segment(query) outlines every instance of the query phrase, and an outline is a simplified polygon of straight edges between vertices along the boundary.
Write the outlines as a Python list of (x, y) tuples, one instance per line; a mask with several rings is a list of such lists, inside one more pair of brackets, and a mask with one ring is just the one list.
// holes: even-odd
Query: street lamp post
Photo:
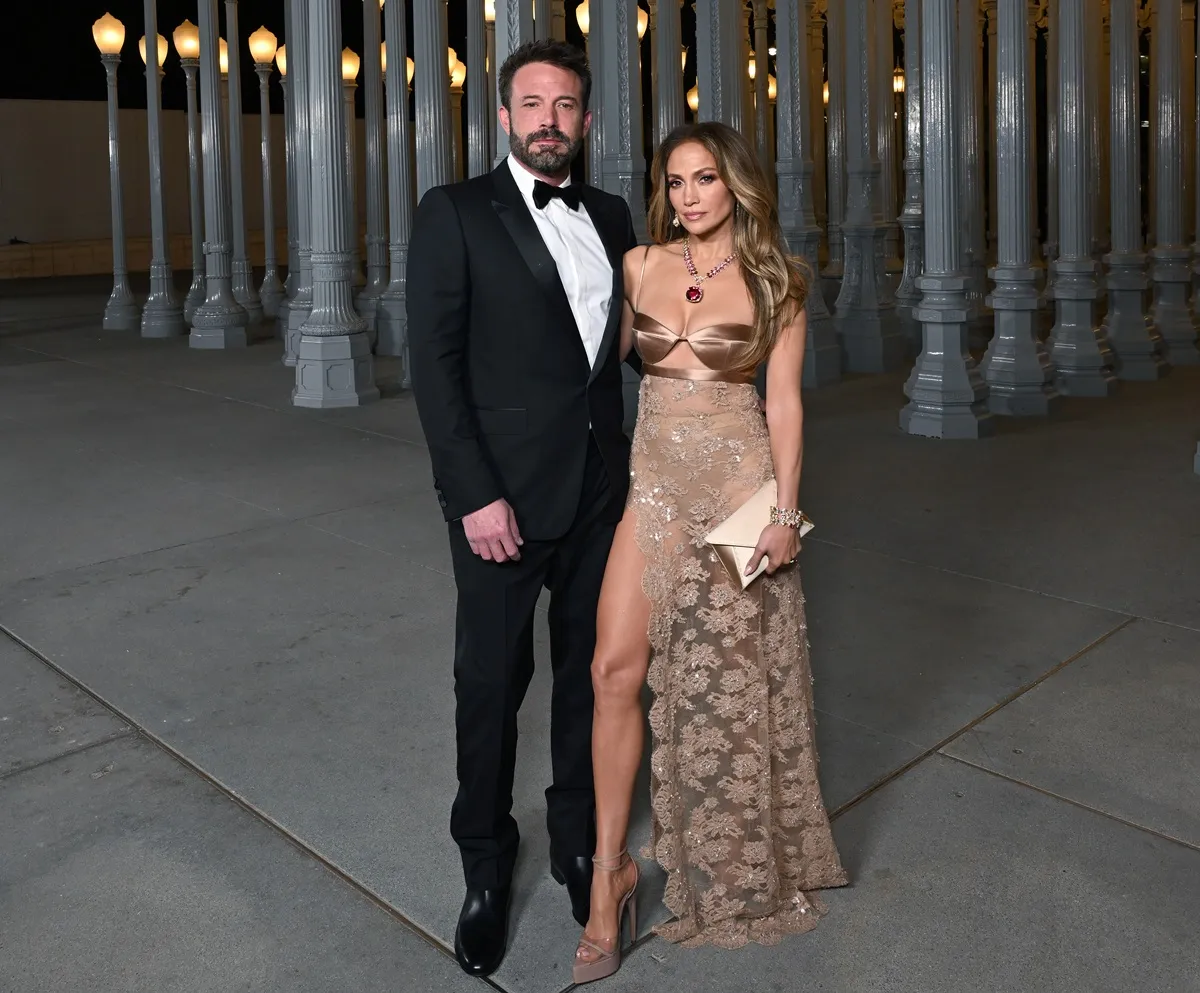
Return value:
[(205, 300), (205, 272), (203, 248), (203, 205), (200, 181), (200, 143), (197, 128), (197, 74), (199, 67), (199, 28), (186, 19), (173, 33), (173, 38), (186, 79), (187, 91), (187, 116), (189, 164), (190, 223), (192, 247), (192, 282), (185, 299), (183, 311), (185, 323), (191, 325), (194, 312)]
[[(139, 50), (146, 69), (147, 107), (147, 126), (149, 150), (149, 181), (152, 253), (150, 268), (150, 292), (142, 311), (141, 332), (143, 337), (158, 338), (181, 336), (185, 333), (182, 309), (175, 293), (166, 232), (166, 211), (162, 162), (161, 113), (161, 75), (168, 48), (167, 40), (157, 32), (155, 0), (144, 0), (144, 12), (147, 35), (141, 39)], [(151, 40), (155, 46), (153, 67), (149, 66)]]
[(278, 276), (271, 157), (271, 121), (268, 86), (272, 70), (272, 65), (278, 45), (274, 34), (263, 26), (249, 36), (248, 42), (259, 81), (261, 132), (261, 152), (265, 269), (265, 274), (259, 292), (264, 315), (271, 318), (278, 317), (280, 303), (283, 297), (283, 289)]
[(457, 57), (454, 49), (450, 49), (450, 99), (452, 134), (452, 153), (454, 177), (460, 181), (464, 179), (465, 161), (463, 150), (462, 127), (462, 111), (463, 89), (466, 76), (466, 66)]
[(360, 229), (357, 206), (357, 178), (356, 127), (355, 92), (357, 88), (357, 79), (361, 65), (361, 59), (351, 48), (345, 48), (341, 55), (341, 62), (345, 108), (345, 166), (347, 174), (347, 219), (350, 250), (351, 286), (356, 289), (365, 286), (359, 242)]
[(244, 204), (244, 188), (242, 110), (240, 75), (241, 60), (238, 56), (238, 0), (225, 0), (228, 41), (227, 54), (229, 105), (229, 156), (232, 199), (233, 249), (233, 290), (235, 298), (246, 311), (250, 325), (262, 324), (263, 307), (252, 284), (252, 266), (248, 256)]
[(119, 154), (119, 140), (116, 74), (124, 41), (125, 31), (123, 23), (107, 13), (93, 24), (93, 36), (100, 53), (107, 77), (109, 149), (114, 285), (104, 313), (103, 326), (105, 330), (131, 331), (139, 327), (140, 312), (129, 285), (127, 267)]
[[(296, 163), (295, 110), (287, 76), (286, 46), (278, 46), (275, 57), (275, 64), (280, 74), (280, 85), (284, 103), (285, 129), (286, 190), (287, 246), (287, 277), (284, 283), (284, 295), (278, 307), (277, 322), (280, 337), (286, 339), (290, 318), (291, 305), (297, 294), (299, 275), (299, 256), (297, 202), (296, 190), (297, 182)], [(285, 8), (285, 33), (291, 21), (291, 8), (289, 3)]]

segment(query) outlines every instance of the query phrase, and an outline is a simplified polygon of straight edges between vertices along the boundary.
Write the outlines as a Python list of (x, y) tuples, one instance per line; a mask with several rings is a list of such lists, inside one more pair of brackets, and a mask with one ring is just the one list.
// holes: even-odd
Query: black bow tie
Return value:
[(562, 186), (554, 186), (539, 180), (535, 180), (533, 191), (533, 198), (535, 206), (539, 209), (544, 209), (551, 199), (558, 198), (568, 207), (573, 210), (578, 210), (581, 203), (581, 189), (578, 185)]

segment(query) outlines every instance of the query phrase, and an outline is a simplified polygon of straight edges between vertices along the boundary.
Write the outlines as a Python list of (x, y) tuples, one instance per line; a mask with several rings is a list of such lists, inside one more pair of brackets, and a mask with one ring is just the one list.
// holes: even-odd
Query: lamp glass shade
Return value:
[(275, 54), (275, 60), (276, 66), (282, 77), (286, 77), (287, 73), (286, 46), (279, 46)]
[(448, 48), (448, 72), (453, 73), (455, 66), (458, 61), (458, 57), (454, 48)]
[[(168, 43), (166, 38), (160, 34), (155, 36), (157, 37), (157, 63), (160, 68), (164, 64), (168, 50)], [(146, 37), (142, 36), (139, 40), (139, 53), (144, 64), (146, 63)]]
[(649, 15), (644, 9), (638, 6), (637, 17), (637, 34), (639, 41), (643, 39), (648, 27)]
[(773, 102), (777, 96), (777, 83), (776, 78), (772, 75), (768, 75), (768, 99)]
[(219, 39), (219, 64), (221, 75), (227, 75), (229, 70), (229, 64), (228, 47), (227, 42), (223, 39)]
[(687, 64), (688, 58), (688, 49), (685, 45), (682, 50), (681, 57), (681, 71), (686, 71)]
[(200, 54), (199, 29), (187, 19), (173, 31), (173, 39), (179, 58), (198, 59)]
[(264, 26), (260, 26), (260, 28), (251, 34), (248, 39), (249, 48), (255, 63), (261, 65), (269, 65), (273, 60), (278, 47), (278, 38)]
[(361, 61), (360, 57), (351, 49), (347, 47), (342, 52), (341, 57), (342, 77), (345, 82), (351, 82), (357, 79), (360, 67)]
[(461, 89), (465, 81), (467, 70), (466, 65), (461, 61), (457, 61), (451, 73), (451, 86), (456, 89)]
[(406, 71), (408, 84), (411, 85), (415, 74), (415, 64), (413, 58), (406, 56)]
[(751, 80), (754, 80), (756, 76), (756, 58), (752, 54), (748, 61), (748, 75)]
[(381, 71), (386, 75), (387, 67), (387, 46), (385, 41), (381, 45), (381, 51), (380, 55), (381, 59)]
[(107, 12), (106, 14), (93, 23), (93, 37), (96, 45), (102, 55), (118, 55), (123, 47), (125, 36), (125, 28), (122, 22)]
[(894, 68), (893, 79), (893, 89), (895, 94), (901, 94), (905, 92), (906, 80), (904, 71), (901, 67)]
[(495, 4), (495, 0), (485, 0), (484, 9), (484, 18), (487, 23), (494, 23), (496, 17)]
[(588, 0), (583, 0), (576, 8), (576, 19), (581, 32), (585, 37), (589, 34), (590, 24), (590, 13)]
[(698, 86), (694, 85), (687, 93), (687, 102), (689, 107), (693, 113), (698, 112), (699, 102)]

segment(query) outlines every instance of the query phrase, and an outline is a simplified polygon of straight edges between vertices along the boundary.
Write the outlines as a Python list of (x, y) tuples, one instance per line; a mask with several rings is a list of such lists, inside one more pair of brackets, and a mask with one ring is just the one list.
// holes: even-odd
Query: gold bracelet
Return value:
[(770, 524), (775, 525), (780, 525), (799, 530), (805, 523), (811, 523), (805, 514), (801, 510), (783, 509), (773, 506), (770, 510)]

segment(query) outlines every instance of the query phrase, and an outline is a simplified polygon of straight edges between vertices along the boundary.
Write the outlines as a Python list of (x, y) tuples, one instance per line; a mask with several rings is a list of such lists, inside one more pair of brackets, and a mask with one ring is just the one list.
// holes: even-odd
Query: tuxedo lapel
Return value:
[(549, 300), (569, 323), (575, 329), (574, 317), (554, 259), (545, 244), (534, 220), (512, 176), (507, 162), (503, 162), (492, 173), (494, 192), (492, 204), (533, 277)]
[(624, 232), (615, 226), (614, 216), (616, 212), (609, 209), (601, 192), (586, 184), (583, 188), (582, 200), (605, 249), (612, 269), (612, 295), (606, 327), (591, 373), (591, 380), (595, 377), (604, 364), (619, 332), (623, 306), (623, 249), (622, 240)]

